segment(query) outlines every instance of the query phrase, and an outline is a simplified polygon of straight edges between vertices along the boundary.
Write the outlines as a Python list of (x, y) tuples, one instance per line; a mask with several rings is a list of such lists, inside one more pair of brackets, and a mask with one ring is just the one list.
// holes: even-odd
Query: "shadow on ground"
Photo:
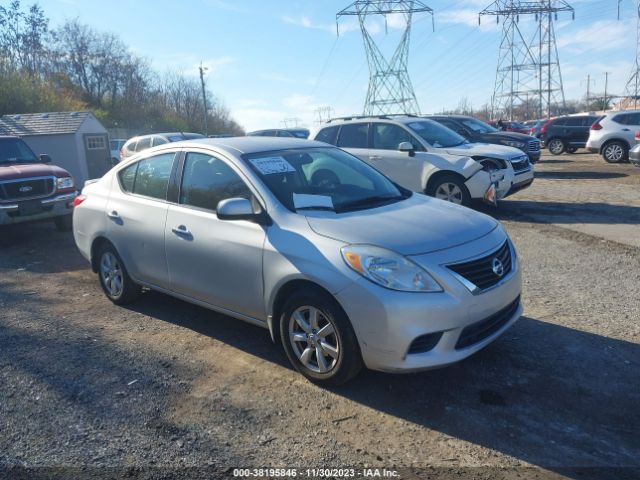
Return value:
[(619, 178), (627, 177), (628, 175), (624, 173), (608, 172), (571, 171), (567, 172), (559, 171), (541, 171), (535, 173), (535, 178), (546, 179), (571, 180), (597, 180)]
[[(333, 392), (367, 406), (414, 423), (509, 455), (532, 464), (576, 478), (601, 478), (602, 472), (578, 467), (640, 467), (640, 412), (637, 407), (640, 402), (640, 371), (635, 363), (640, 356), (640, 347), (636, 344), (576, 330), (532, 318), (525, 317), (493, 345), (463, 362), (443, 369), (408, 375), (394, 375), (365, 371), (351, 383)], [(135, 311), (203, 334), (273, 363), (290, 368), (279, 348), (271, 343), (266, 331), (159, 294), (153, 293), (131, 307)]]

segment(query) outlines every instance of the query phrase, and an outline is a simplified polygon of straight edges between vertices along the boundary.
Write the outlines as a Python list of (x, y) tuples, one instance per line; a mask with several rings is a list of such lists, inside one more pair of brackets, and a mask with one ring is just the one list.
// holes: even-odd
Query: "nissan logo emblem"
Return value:
[(34, 189), (30, 186), (23, 186), (19, 188), (19, 191), (22, 193), (27, 193), (32, 191)]
[(501, 277), (504, 275), (504, 267), (502, 263), (498, 258), (494, 258), (492, 261), (492, 270), (496, 276)]

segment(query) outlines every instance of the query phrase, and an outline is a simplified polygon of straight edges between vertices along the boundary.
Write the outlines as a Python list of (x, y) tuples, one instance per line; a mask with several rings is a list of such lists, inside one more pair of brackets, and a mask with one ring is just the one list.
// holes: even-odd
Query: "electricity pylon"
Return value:
[[(408, 62), (411, 30), (413, 15), (417, 13), (427, 13), (431, 15), (433, 20), (433, 10), (419, 0), (357, 0), (336, 14), (336, 25), (343, 16), (357, 16), (364, 43), (370, 74), (369, 85), (364, 107), (364, 115), (408, 114), (420, 114), (420, 109), (410, 79), (407, 66)], [(367, 26), (367, 20), (372, 16), (384, 16), (386, 29), (388, 16), (393, 16), (394, 20), (401, 18), (404, 29), (400, 40), (391, 59), (387, 60), (380, 49), (376, 44)]]
[[(538, 0), (534, 1), (514, 0), (497, 0), (480, 12), (479, 22), (483, 16), (495, 16), (498, 23), (503, 17), (503, 25), (494, 91), (492, 98), (492, 116), (506, 115), (513, 120), (514, 109), (532, 97), (536, 99), (538, 117), (551, 116), (553, 106), (566, 107), (560, 65), (556, 42), (554, 23), (560, 12), (571, 12), (574, 18), (574, 9), (565, 0)], [(534, 15), (537, 25), (533, 36), (529, 41), (520, 27), (520, 16)]]
[(628, 97), (633, 98), (634, 109), (638, 109), (638, 103), (640, 91), (640, 0), (639, 0), (637, 7), (638, 15), (637, 26), (636, 49), (636, 55), (634, 68), (633, 72), (626, 85), (625, 94)]

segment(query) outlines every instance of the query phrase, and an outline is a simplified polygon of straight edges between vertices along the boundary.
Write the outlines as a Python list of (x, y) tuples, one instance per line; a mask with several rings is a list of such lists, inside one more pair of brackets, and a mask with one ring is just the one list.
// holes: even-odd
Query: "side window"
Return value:
[(612, 118), (613, 121), (620, 124), (625, 125), (629, 124), (628, 123), (628, 114), (619, 114)]
[(581, 126), (582, 124), (582, 118), (580, 117), (571, 117), (566, 119), (566, 126), (573, 127)]
[(136, 146), (136, 152), (138, 152), (142, 151), (151, 147), (151, 137), (144, 137), (140, 139), (139, 139)]
[(136, 174), (139, 162), (137, 162), (121, 170), (118, 175), (119, 175), (120, 183), (123, 190), (130, 193), (133, 192)]
[(170, 143), (162, 137), (158, 136), (154, 136), (153, 139), (153, 146), (164, 145), (162, 144)]
[(182, 204), (215, 211), (219, 202), (225, 199), (238, 197), (252, 199), (252, 193), (236, 172), (223, 161), (209, 155), (198, 153), (188, 153), (186, 157), (180, 195), (180, 204)]
[(551, 125), (552, 126), (565, 126), (566, 124), (566, 120), (568, 119), (562, 118), (554, 121)]
[(134, 152), (136, 151), (136, 147), (137, 143), (136, 141), (132, 141), (132, 142), (126, 145), (126, 150), (133, 153)]
[(403, 142), (408, 142), (417, 147), (417, 142), (410, 134), (400, 127), (396, 125), (383, 123), (373, 123), (373, 149), (398, 150), (399, 144)]
[(337, 146), (343, 148), (361, 148), (363, 149), (368, 148), (368, 123), (362, 123), (360, 124), (346, 124), (341, 127), (337, 143)]
[(159, 199), (164, 200), (166, 199), (168, 185), (171, 174), (175, 153), (167, 153), (158, 155), (139, 161), (132, 192), (136, 194)]
[(315, 138), (316, 141), (320, 141), (333, 145), (336, 145), (337, 135), (339, 128), (338, 126), (331, 127), (325, 128), (319, 131)]
[(626, 124), (636, 126), (640, 125), (640, 113), (634, 113), (628, 115), (628, 123)]

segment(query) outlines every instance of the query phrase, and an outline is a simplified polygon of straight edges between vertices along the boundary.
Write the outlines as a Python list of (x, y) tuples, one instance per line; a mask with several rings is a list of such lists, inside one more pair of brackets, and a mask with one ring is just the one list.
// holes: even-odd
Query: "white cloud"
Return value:
[(283, 16), (282, 21), (288, 24), (294, 25), (309, 29), (322, 30), (327, 31), (333, 34), (336, 32), (336, 28), (334, 24), (321, 24), (313, 22), (308, 16), (293, 17), (289, 16)]
[(598, 53), (627, 47), (633, 32), (628, 22), (622, 22), (614, 20), (601, 20), (595, 22), (587, 27), (562, 35), (557, 38), (557, 45), (559, 49), (565, 49), (570, 52), (576, 54), (580, 54), (588, 52)]

